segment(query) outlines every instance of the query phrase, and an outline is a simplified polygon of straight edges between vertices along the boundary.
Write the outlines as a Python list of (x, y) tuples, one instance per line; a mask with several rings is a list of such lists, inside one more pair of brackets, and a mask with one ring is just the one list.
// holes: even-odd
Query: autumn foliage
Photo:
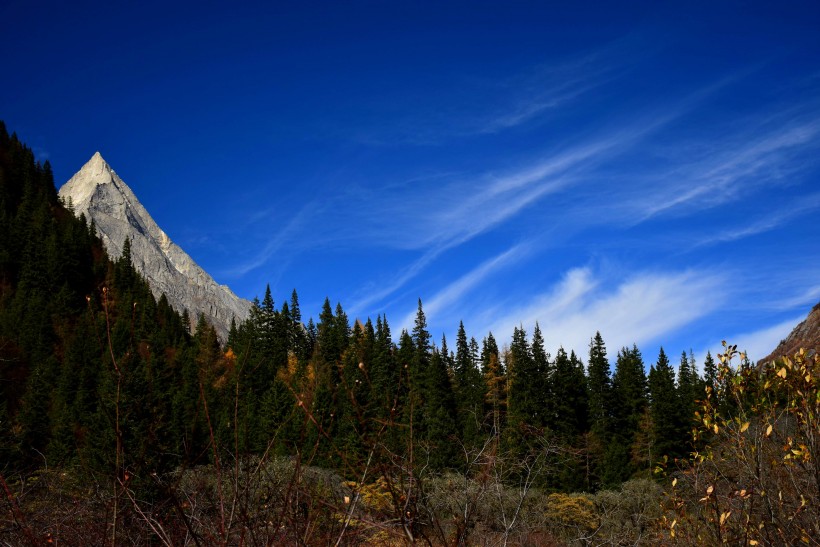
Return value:
[(721, 356), (716, 389), (708, 388), (697, 414), (699, 422), (693, 433), (694, 439), (701, 447), (686, 466), (673, 477), (669, 501), (671, 511), (664, 519), (666, 537), (681, 544), (777, 545), (820, 545), (820, 468), (817, 463), (820, 452), (820, 356), (801, 350), (791, 358), (785, 358), (757, 368), (748, 364), (733, 369), (732, 361), (738, 356), (736, 346), (728, 346)]

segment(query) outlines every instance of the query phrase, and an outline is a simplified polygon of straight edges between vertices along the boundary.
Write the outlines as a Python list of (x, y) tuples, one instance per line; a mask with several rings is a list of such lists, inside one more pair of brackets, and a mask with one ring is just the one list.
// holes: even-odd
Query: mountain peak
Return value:
[(116, 174), (103, 158), (98, 150), (69, 181), (60, 189), (60, 195), (66, 198), (70, 197), (75, 210), (80, 211), (86, 210), (98, 186), (115, 182)]
[(105, 161), (97, 151), (86, 164), (59, 190), (59, 194), (66, 202), (70, 201), (76, 214), (85, 214), (86, 218), (93, 221), (109, 256), (115, 258), (121, 255), (126, 237), (131, 243), (131, 255), (134, 266), (147, 280), (156, 298), (164, 293), (170, 303), (179, 313), (187, 309), (193, 319), (202, 313), (214, 327), (222, 340), (226, 339), (232, 318), (243, 320), (249, 314), (250, 302), (239, 298), (227, 288), (219, 285), (188, 255), (166, 235), (139, 201), (134, 193)]
[(100, 152), (97, 150), (81, 169), (80, 172), (86, 170), (90, 170), (96, 172), (112, 171), (109, 165), (102, 156)]
[(88, 163), (90, 164), (93, 163), (97, 164), (100, 163), (107, 165), (107, 164), (99, 151), (96, 151), (91, 158)]

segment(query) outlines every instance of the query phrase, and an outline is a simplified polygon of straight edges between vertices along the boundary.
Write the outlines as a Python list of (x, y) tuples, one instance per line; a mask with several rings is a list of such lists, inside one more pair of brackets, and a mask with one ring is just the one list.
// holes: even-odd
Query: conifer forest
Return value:
[(461, 323), (454, 340), (432, 338), (420, 300), (412, 331), (395, 332), (386, 316), (349, 318), (342, 304), (327, 298), (320, 310), (302, 310), (297, 293), (274, 296), (268, 286), (245, 322), (234, 322), (226, 341), (203, 319), (173, 310), (164, 295), (157, 300), (132, 264), (128, 244), (120, 256), (107, 256), (93, 224), (58, 198), (49, 162), (38, 163), (32, 150), (0, 123), (0, 489), (0, 545), (820, 545), (820, 358), (810, 350), (767, 364), (753, 364), (731, 344), (697, 362), (689, 348), (665, 348), (648, 356), (638, 346), (609, 348), (600, 333), (589, 332), (589, 353), (567, 352), (542, 329), (471, 333)]

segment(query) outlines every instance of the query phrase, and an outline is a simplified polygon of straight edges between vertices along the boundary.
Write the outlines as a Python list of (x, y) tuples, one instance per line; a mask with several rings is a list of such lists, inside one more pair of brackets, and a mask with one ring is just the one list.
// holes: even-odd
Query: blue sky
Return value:
[(219, 281), (247, 299), (263, 293), (267, 282), (279, 304), (297, 288), (305, 315), (317, 316), (326, 295), (360, 319), (385, 312), (395, 333), (412, 324), (418, 298), (422, 298), (432, 333), (452, 340), (460, 319), (479, 341), (490, 329), (503, 344), (520, 324), (530, 333), (538, 320), (553, 355), (559, 344), (585, 355), (590, 337), (600, 329), (612, 357), (620, 346), (637, 343), (649, 364), (662, 344), (670, 356), (693, 349), (699, 361), (724, 338), (762, 358), (820, 299), (820, 8), (815, 2), (577, 2), (568, 7), (539, 2), (274, 2), (228, 7), (226, 3), (65, 3), (5, 1), (0, 8), (0, 47), (4, 53), (0, 118), (53, 167), (59, 185), (99, 150), (170, 236)]

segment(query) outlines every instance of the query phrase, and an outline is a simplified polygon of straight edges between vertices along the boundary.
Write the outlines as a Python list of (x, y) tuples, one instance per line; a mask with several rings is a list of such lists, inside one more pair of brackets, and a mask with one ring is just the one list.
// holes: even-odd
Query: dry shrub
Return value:
[(714, 390), (708, 388), (698, 415), (700, 423), (695, 432), (695, 438), (705, 444), (674, 477), (668, 500), (669, 512), (664, 518), (666, 540), (680, 544), (809, 545), (820, 545), (820, 467), (817, 460), (820, 450), (820, 358), (800, 350), (794, 357), (756, 367), (746, 365), (736, 369), (730, 365), (737, 348), (725, 344), (726, 352), (721, 358), (718, 384)]

